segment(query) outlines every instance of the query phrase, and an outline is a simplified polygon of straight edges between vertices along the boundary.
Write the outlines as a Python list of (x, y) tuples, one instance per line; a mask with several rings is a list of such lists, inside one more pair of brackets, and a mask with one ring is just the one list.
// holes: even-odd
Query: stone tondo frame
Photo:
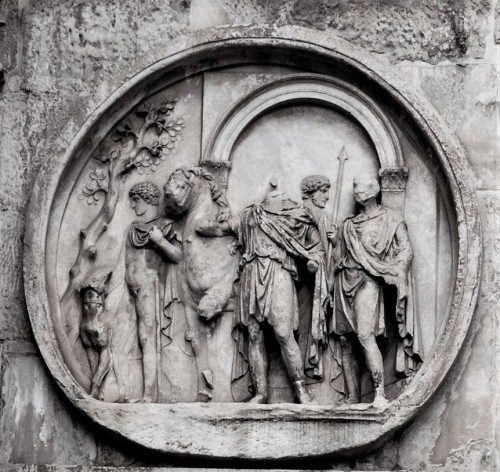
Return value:
[[(113, 93), (88, 119), (66, 150), (46, 157), (34, 188), (27, 216), (24, 268), (27, 304), (35, 338), (49, 370), (72, 403), (97, 423), (144, 447), (172, 454), (203, 457), (263, 460), (351, 454), (374, 447), (417, 414), (431, 398), (448, 373), (463, 343), (474, 312), (481, 262), (481, 239), (479, 218), (466, 160), (456, 140), (430, 105), (402, 82), (386, 67), (358, 48), (322, 33), (294, 27), (244, 27), (206, 30), (173, 43), (163, 58), (145, 68)], [(320, 101), (343, 111), (360, 123), (371, 137), (381, 163), (382, 187), (386, 204), (395, 195), (394, 205), (400, 205), (406, 174), (397, 138), (390, 123), (373, 100), (363, 92), (335, 76), (334, 70), (350, 71), (388, 96), (419, 132), (440, 167), (452, 202), (456, 220), (457, 271), (450, 312), (423, 366), (400, 396), (384, 411), (343, 411), (329, 406), (280, 404), (262, 405), (234, 404), (123, 404), (102, 402), (90, 397), (76, 381), (66, 362), (54, 327), (59, 302), (54, 290), (52, 249), (60, 227), (62, 208), (55, 202), (67, 199), (72, 187), (71, 178), (78, 174), (99, 143), (117, 121), (148, 96), (189, 75), (216, 68), (256, 62), (298, 66), (316, 74), (297, 74), (257, 90), (237, 106), (220, 125), (207, 148), (204, 158), (227, 160), (235, 140), (245, 126), (267, 109), (282, 100)]]

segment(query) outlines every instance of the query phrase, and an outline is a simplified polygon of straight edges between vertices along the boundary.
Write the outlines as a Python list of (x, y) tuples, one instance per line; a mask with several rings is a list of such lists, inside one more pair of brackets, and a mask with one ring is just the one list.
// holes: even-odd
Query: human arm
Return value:
[(307, 262), (307, 270), (313, 274), (317, 272), (319, 268), (320, 263), (325, 260), (325, 250), (320, 234), (318, 227), (315, 225), (310, 225), (307, 232), (306, 242), (308, 249), (309, 256)]
[(169, 242), (164, 236), (160, 229), (153, 227), (149, 232), (149, 239), (167, 256), (169, 260), (175, 263), (179, 263), (182, 257), (182, 252), (181, 248)]
[(413, 258), (413, 251), (410, 242), (406, 225), (403, 220), (397, 227), (394, 235), (389, 256), (390, 267), (387, 274), (384, 276), (384, 280), (389, 284), (400, 288), (406, 286), (407, 277)]
[(393, 256), (394, 264), (397, 269), (398, 273), (401, 277), (405, 277), (409, 270), (413, 259), (413, 252), (409, 237), (408, 230), (404, 221), (398, 225), (394, 236), (393, 247)]
[(234, 218), (230, 220), (219, 221), (215, 220), (205, 220), (198, 222), (195, 226), (195, 231), (202, 236), (209, 237), (219, 237), (231, 235), (237, 235), (238, 229), (238, 220)]
[(395, 259), (398, 263), (398, 264), (405, 273), (410, 269), (410, 266), (413, 260), (413, 250), (411, 246), (410, 237), (408, 234), (408, 230), (404, 221), (398, 226), (398, 227), (394, 236), (394, 245)]

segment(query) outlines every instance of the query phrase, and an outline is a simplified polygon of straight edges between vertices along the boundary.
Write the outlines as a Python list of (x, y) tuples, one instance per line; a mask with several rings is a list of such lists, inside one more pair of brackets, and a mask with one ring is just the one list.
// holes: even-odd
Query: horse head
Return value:
[(202, 167), (194, 166), (196, 167), (181, 167), (172, 172), (164, 186), (164, 193), (165, 211), (168, 216), (179, 216), (190, 210), (202, 199), (206, 196), (217, 205), (218, 209), (217, 213), (220, 218), (223, 214), (225, 218), (229, 217), (230, 212), (226, 199), (212, 175)]

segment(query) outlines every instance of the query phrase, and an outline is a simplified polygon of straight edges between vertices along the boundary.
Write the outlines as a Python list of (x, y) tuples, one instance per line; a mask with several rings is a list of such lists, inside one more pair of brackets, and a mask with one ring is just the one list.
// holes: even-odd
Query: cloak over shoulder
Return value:
[[(331, 328), (334, 333), (338, 331), (336, 315), (340, 312), (346, 317), (355, 332), (354, 314), (347, 307), (364, 284), (363, 272), (374, 279), (395, 287), (397, 295), (395, 313), (399, 336), (397, 352), (396, 373), (407, 376), (419, 367), (422, 361), (420, 333), (416, 308), (416, 301), (413, 295), (414, 285), (410, 270), (413, 254), (405, 222), (401, 214), (379, 206), (367, 213), (359, 214), (346, 220), (340, 229), (339, 240), (336, 250), (337, 270), (337, 289), (343, 293), (336, 294)], [(338, 300), (344, 299), (343, 307)]]
[[(308, 346), (308, 357), (310, 366), (320, 366), (320, 344), (326, 344), (328, 335), (325, 310), (329, 296), (326, 283), (324, 263), (324, 252), (316, 225), (310, 216), (301, 205), (288, 198), (283, 194), (274, 193), (259, 204), (252, 205), (243, 210), (237, 228), (239, 243), (242, 250), (240, 268), (255, 257), (263, 257), (252, 253), (247, 246), (252, 237), (251, 232), (255, 230), (249, 222), (254, 221), (258, 228), (284, 252), (285, 256), (281, 262), (283, 270), (289, 271), (293, 277), (297, 278), (297, 270), (294, 259), (315, 260), (320, 267), (315, 275), (315, 287), (313, 299), (313, 311), (311, 323), (311, 334)], [(238, 348), (233, 365), (233, 380), (239, 379), (246, 373), (248, 366), (242, 333), (235, 333), (238, 340)]]

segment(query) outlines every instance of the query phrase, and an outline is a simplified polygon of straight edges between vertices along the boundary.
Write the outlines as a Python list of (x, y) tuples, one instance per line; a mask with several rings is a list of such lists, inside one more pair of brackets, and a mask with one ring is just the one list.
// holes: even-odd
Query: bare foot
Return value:
[(294, 396), (297, 403), (302, 404), (307, 404), (312, 403), (312, 401), (306, 390), (305, 383), (302, 379), (301, 381), (297, 381), (293, 383)]
[(359, 403), (359, 399), (357, 395), (348, 395), (344, 400), (344, 404), (350, 405)]
[(305, 392), (298, 395), (297, 396), (297, 400), (299, 404), (310, 404), (314, 403), (310, 396)]
[(379, 394), (377, 395), (376, 395), (374, 400), (372, 404), (373, 407), (379, 409), (386, 409), (389, 404), (390, 403), (385, 396), (386, 395)]
[(120, 395), (117, 401), (119, 403), (128, 403), (132, 402), (130, 398), (125, 394), (121, 394), (123, 395)]

